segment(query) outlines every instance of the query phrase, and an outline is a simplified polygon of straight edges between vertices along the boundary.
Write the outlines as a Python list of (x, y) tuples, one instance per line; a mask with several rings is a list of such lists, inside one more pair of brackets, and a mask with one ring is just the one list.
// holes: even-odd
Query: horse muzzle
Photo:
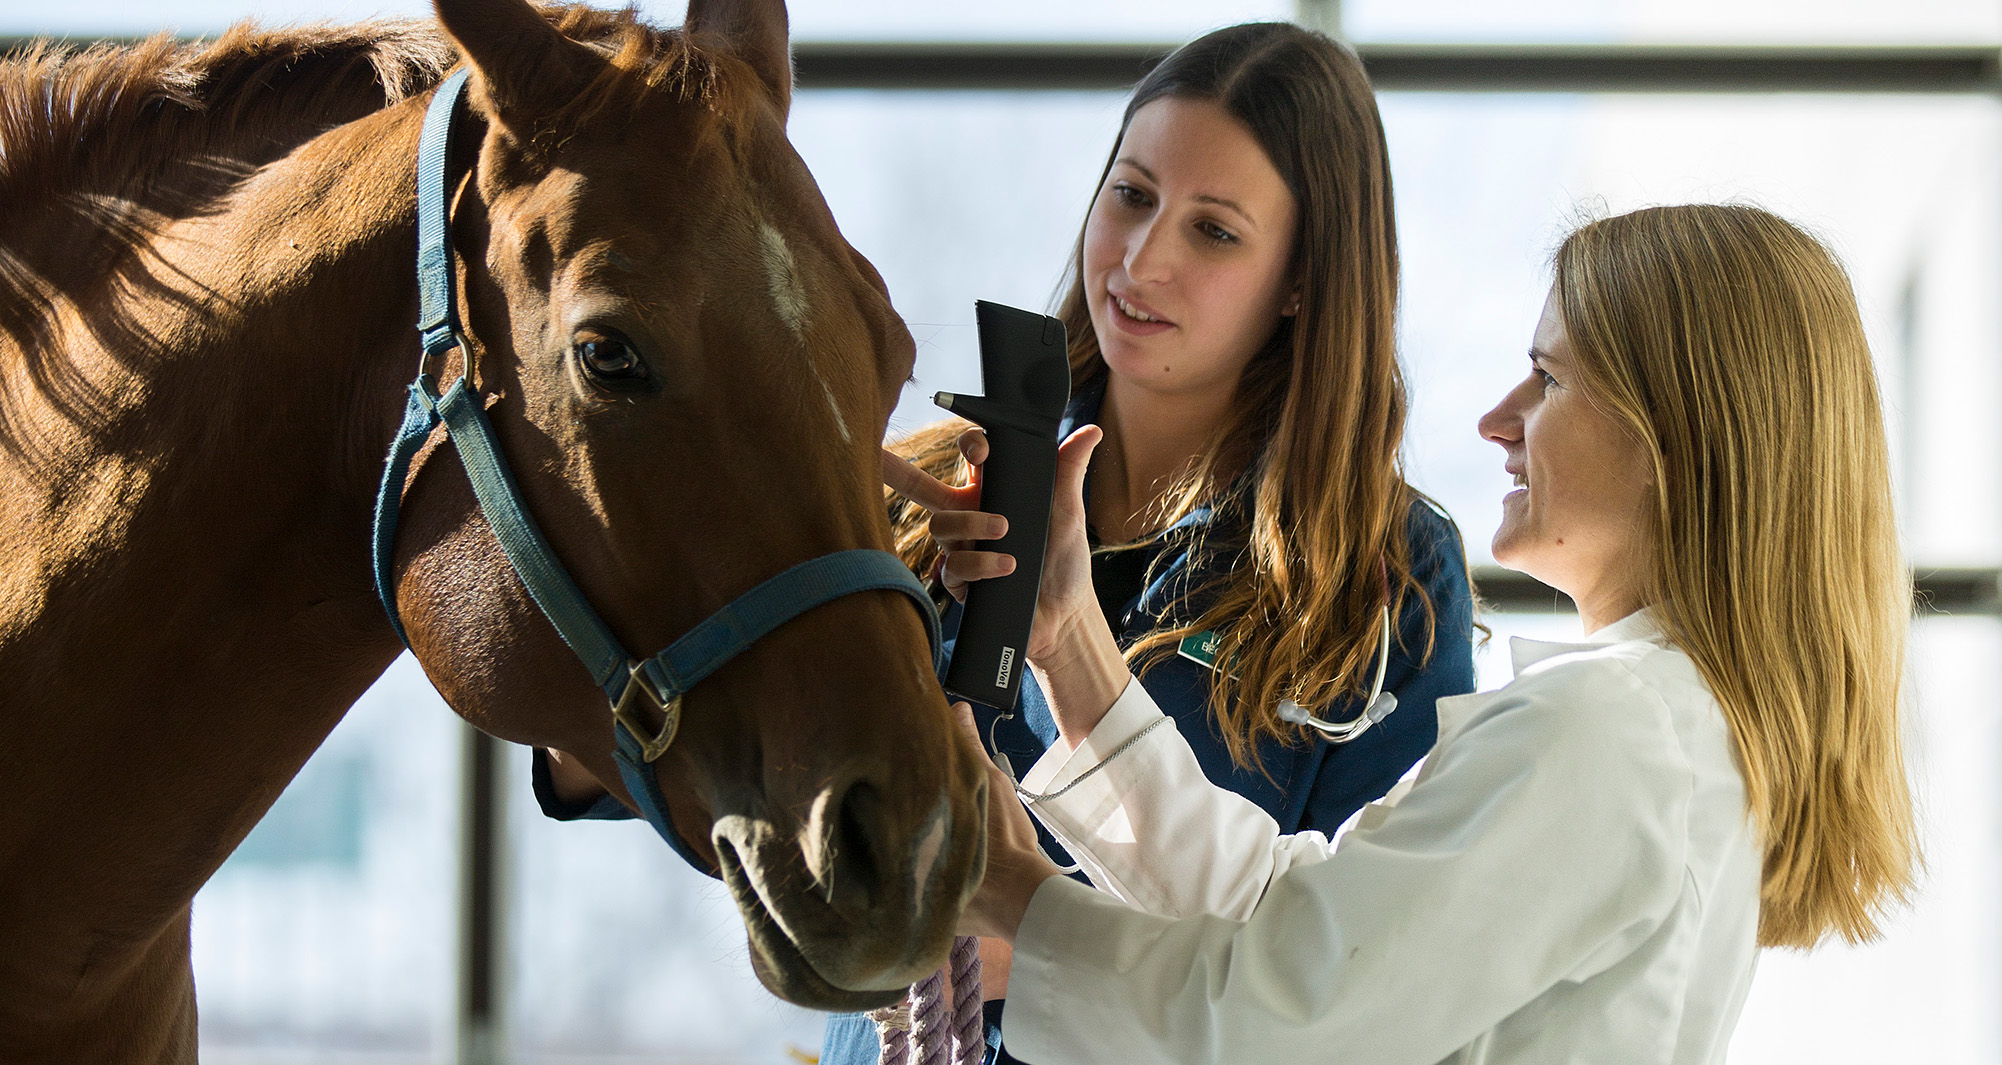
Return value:
[(985, 782), (973, 785), (971, 804), (942, 797), (928, 810), (901, 817), (872, 780), (857, 778), (835, 783), (819, 794), (798, 831), (786, 832), (769, 820), (741, 815), (722, 816), (711, 834), (722, 876), (745, 919), (755, 971), (770, 991), (789, 1002), (818, 1009), (859, 1010), (890, 1004), (902, 996), (906, 987), (944, 964), (959, 916), (985, 870)]

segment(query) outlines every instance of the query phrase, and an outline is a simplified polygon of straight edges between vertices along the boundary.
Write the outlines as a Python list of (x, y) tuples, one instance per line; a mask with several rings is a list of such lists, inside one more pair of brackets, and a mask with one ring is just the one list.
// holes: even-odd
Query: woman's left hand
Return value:
[(1104, 437), (1102, 428), (1085, 425), (1060, 446), (1046, 550), (1042, 591), (1027, 655), (1064, 742), (1074, 749), (1097, 725), (1132, 678), (1100, 605), (1092, 580), (1084, 484), (1090, 457)]
[[(1062, 872), (1041, 852), (1034, 824), (1016, 796), (1013, 781), (988, 760), (986, 872), (978, 889), (963, 911), (958, 928), (959, 934), (997, 938), (1012, 944), (1032, 898), (1044, 881)], [(961, 731), (977, 750), (984, 750), (969, 704), (962, 702), (953, 705)]]

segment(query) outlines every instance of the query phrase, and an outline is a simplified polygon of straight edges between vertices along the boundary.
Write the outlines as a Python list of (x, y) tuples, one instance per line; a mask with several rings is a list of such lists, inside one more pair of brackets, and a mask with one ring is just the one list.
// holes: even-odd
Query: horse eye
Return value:
[(573, 343), (573, 352), (589, 374), (602, 380), (626, 382), (646, 379), (647, 373), (646, 366), (629, 344), (623, 339), (608, 337), (577, 338)]

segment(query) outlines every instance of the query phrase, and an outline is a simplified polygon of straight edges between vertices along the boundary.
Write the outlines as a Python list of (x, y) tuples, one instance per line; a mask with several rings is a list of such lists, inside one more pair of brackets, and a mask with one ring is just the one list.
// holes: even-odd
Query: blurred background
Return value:
[[(791, 6), (801, 77), (790, 129), (850, 241), (877, 264), (920, 345), (918, 370), (892, 431), (931, 421), (933, 390), (977, 390), (974, 299), (1048, 306), (1117, 127), (1123, 93), (1147, 57), (1224, 23), (1297, 18), (1355, 41), (1376, 78), (1393, 156), (1405, 274), (1402, 338), (1415, 402), (1407, 446), (1412, 479), (1454, 514), (1480, 567), (1510, 479), (1473, 422), (1522, 372), (1554, 245), (1575, 221), (1653, 203), (1743, 199), (1807, 225), (1837, 249), (1852, 270), (1888, 400), (1907, 548), (1932, 605), (1915, 622), (1911, 744), (1930, 861), (1921, 898), (1878, 945), (1765, 955), (1731, 1051), (1737, 1065), (1906, 1061), (2002, 1065), (2002, 732), (1997, 720), (2002, 641), (1995, 600), (2002, 546), (2002, 224), (2002, 3), (1990, 0), (1020, 0), (999, 4), (896, 0), (796, 0)], [(718, 885), (682, 866), (643, 824), (546, 822), (528, 794), (525, 753), (472, 740), (406, 655), (364, 698), (194, 905), (203, 1059), (213, 1063), (776, 1063), (809, 1059), (819, 1046), (820, 1016), (776, 1003), (751, 977), (735, 911)], [(276, 23), (426, 12), (420, 0), (92, 0), (29, 4), (0, 7), (0, 39), (208, 35), (245, 16)], [(1507, 679), (1505, 636), (1575, 632), (1565, 604), (1495, 573), (1483, 686)], [(642, 4), (654, 22), (679, 23), (680, 2)]]

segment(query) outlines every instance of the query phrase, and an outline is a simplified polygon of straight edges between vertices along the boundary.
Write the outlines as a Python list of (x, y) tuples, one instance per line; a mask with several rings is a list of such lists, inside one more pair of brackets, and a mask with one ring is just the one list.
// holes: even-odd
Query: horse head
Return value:
[[(453, 197), (451, 234), (461, 265), (466, 367), (531, 514), (589, 602), (626, 647), (651, 655), (752, 586), (797, 563), (842, 550), (890, 547), (877, 446), (916, 352), (875, 271), (843, 238), (784, 130), (791, 91), (785, 10), (779, 0), (693, 0), (681, 33), (586, 8), (538, 11), (523, 0), (437, 0), (437, 13), (471, 70), (466, 133), (453, 147), (469, 175)], [(788, 621), (687, 692), (674, 744), (649, 766), (689, 857), (725, 879), (746, 920), (755, 969), (776, 995), (820, 1009), (879, 1006), (941, 962), (984, 859), (984, 782), (932, 675), (925, 625), (906, 596), (876, 590), (839, 598)], [(623, 799), (607, 699), (528, 596), (441, 442), (434, 441), (410, 478), (393, 579), (411, 648), (454, 710), (494, 736), (571, 752)]]

